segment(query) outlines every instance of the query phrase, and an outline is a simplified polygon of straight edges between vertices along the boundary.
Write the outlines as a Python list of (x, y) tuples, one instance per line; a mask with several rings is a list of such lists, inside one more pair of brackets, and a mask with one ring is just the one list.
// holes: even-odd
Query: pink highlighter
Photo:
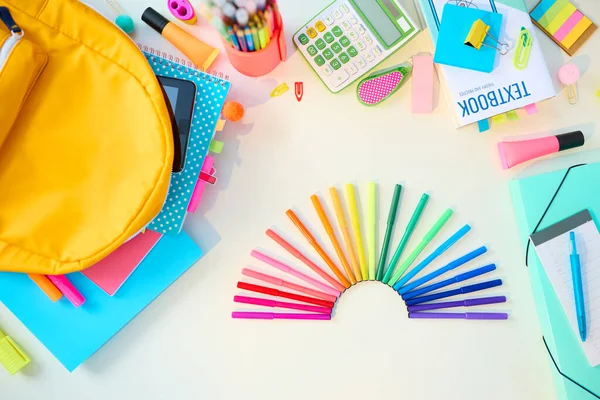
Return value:
[(79, 307), (84, 304), (85, 298), (75, 287), (68, 279), (65, 275), (47, 275), (48, 278), (63, 294), (75, 307)]
[(507, 169), (524, 162), (546, 155), (578, 147), (583, 146), (585, 142), (585, 138), (581, 131), (573, 132), (535, 139), (497, 143), (503, 170)]

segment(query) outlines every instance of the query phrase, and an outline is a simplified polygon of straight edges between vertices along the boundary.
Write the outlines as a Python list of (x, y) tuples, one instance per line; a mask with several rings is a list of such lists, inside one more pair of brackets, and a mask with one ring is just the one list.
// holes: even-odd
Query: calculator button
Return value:
[(357, 56), (358, 54), (358, 52), (354, 46), (350, 46), (347, 50), (348, 54), (353, 58)]
[(333, 86), (337, 88), (338, 87), (348, 80), (349, 76), (349, 75), (346, 71), (340, 70), (330, 78), (330, 81)]
[(342, 28), (346, 31), (350, 29), (351, 27), (350, 23), (347, 21), (343, 21), (341, 24)]
[(325, 60), (321, 55), (317, 55), (314, 60), (317, 65), (320, 66), (324, 65), (325, 64)]
[(358, 32), (360, 35), (364, 35), (366, 33), (366, 29), (365, 29), (364, 25), (361, 24), (356, 28)]
[(381, 54), (381, 50), (380, 52), (379, 48), (375, 47), (371, 49), (372, 54), (376, 57), (380, 55)]
[(333, 16), (337, 21), (337, 19), (341, 19), (343, 16), (342, 12), (338, 9), (333, 12)]
[(363, 38), (365, 42), (369, 45), (373, 43), (373, 41), (370, 35), (367, 34), (366, 36), (365, 34)]
[(358, 71), (357, 67), (352, 63), (351, 63), (347, 65), (345, 69), (348, 74), (353, 75), (357, 73)]
[(324, 40), (320, 38), (320, 39), (317, 40), (315, 44), (319, 50), (323, 50), (326, 46), (326, 44)]
[(331, 16), (326, 16), (324, 19), (325, 24), (329, 26), (333, 24), (334, 20)]
[(342, 3), (341, 8), (344, 13), (348, 13), (350, 10), (346, 4), (343, 4)]
[[(331, 32), (326, 32), (328, 33), (325, 33), (324, 37), (323, 37), (327, 43), (329, 43), (333, 42), (335, 38), (334, 37)], [(307, 39), (308, 41), (308, 38)]]
[(315, 56), (318, 52), (318, 51), (314, 45), (310, 45), (307, 49), (307, 51), (311, 56)]
[(326, 65), (321, 68), (321, 69), (327, 76), (331, 75), (334, 71), (333, 70), (329, 65)]
[(355, 63), (358, 68), (361, 69), (365, 68), (367, 65), (367, 64), (363, 58), (359, 56), (356, 60), (355, 58)]
[(348, 63), (350, 61), (350, 57), (344, 52), (342, 52), (339, 56), (340, 61), (344, 64)]
[(340, 37), (343, 33), (342, 29), (338, 26), (335, 26), (332, 30), (333, 34), (337, 37)]
[(334, 54), (331, 50), (332, 49), (327, 49), (323, 51), (323, 55), (327, 60), (331, 60), (329, 59), (333, 58)]
[(363, 53), (363, 55), (366, 61), (369, 62), (373, 61), (375, 57), (374, 56), (373, 54), (367, 51), (368, 52)]
[(303, 45), (305, 45), (309, 42), (309, 38), (304, 34), (300, 34), (298, 38), (299, 42)]
[(331, 66), (334, 70), (338, 70), (341, 66), (341, 64), (339, 60), (335, 59), (333, 59), (330, 64)]
[(337, 42), (332, 44), (331, 48), (336, 54), (340, 52), (342, 49), (341, 45)]
[(346, 47), (350, 45), (350, 41), (346, 36), (342, 36), (340, 39), (340, 45), (341, 43), (343, 47)]
[(348, 18), (348, 21), (352, 24), (354, 25), (358, 23), (358, 21), (354, 15), (350, 15)]
[(361, 51), (365, 50), (367, 46), (365, 44), (363, 41), (360, 40), (355, 43), (355, 44), (359, 51)]
[(307, 29), (306, 34), (311, 38), (315, 38), (318, 34), (316, 30), (312, 27)]
[(315, 24), (316, 29), (320, 32), (324, 31), (326, 28), (325, 24), (321, 21), (317, 21)]
[(351, 31), (347, 32), (347, 35), (353, 42), (359, 39), (360, 36), (353, 30), (349, 30)]

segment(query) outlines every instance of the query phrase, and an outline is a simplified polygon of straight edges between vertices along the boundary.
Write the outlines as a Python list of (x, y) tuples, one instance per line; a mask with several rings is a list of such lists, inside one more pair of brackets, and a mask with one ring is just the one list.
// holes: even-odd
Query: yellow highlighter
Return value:
[(352, 226), (355, 239), (358, 255), (362, 280), (369, 280), (369, 275), (367, 267), (367, 262), (364, 249), (360, 224), (360, 220), (356, 198), (354, 184), (346, 184), (346, 193)]
[(329, 190), (332, 201), (340, 229), (342, 233), (349, 257), (350, 263), (354, 272), (355, 280), (362, 281), (360, 267), (354, 248), (344, 213), (344, 212), (337, 189), (332, 186)]
[(14, 375), (29, 363), (30, 359), (16, 343), (11, 338), (7, 336), (0, 330), (0, 362), (8, 372), (10, 375)]

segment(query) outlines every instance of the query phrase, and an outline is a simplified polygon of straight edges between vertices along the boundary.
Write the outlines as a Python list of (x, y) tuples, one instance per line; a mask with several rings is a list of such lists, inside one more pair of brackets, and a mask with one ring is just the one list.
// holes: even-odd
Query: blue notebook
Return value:
[(81, 273), (68, 274), (70, 280), (86, 298), (86, 302), (80, 308), (76, 308), (64, 297), (56, 303), (52, 303), (27, 275), (14, 273), (0, 273), (0, 300), (44, 345), (63, 365), (67, 370), (72, 371), (90, 357), (198, 260), (202, 255), (202, 250), (184, 233), (174, 236), (163, 236), (153, 249), (116, 294), (112, 298)]
[(143, 52), (156, 75), (192, 81), (196, 86), (196, 97), (184, 167), (180, 173), (172, 173), (169, 191), (164, 207), (154, 220), (148, 225), (148, 229), (167, 235), (176, 235), (181, 231), (188, 207), (211, 141), (214, 135), (216, 125), (231, 85), (228, 81), (152, 54)]
[[(547, 347), (549, 360), (553, 373), (559, 399), (580, 400), (600, 399), (600, 366), (591, 367), (579, 341), (579, 337), (574, 331), (532, 244), (530, 244), (528, 254), (528, 270), (537, 310), (544, 338), (540, 338), (540, 346)], [(598, 227), (600, 213), (600, 164), (596, 163), (572, 168), (566, 177), (567, 169), (517, 180), (511, 182), (511, 192), (522, 244), (526, 247), (528, 238), (533, 232), (562, 181), (564, 182), (539, 226), (538, 231), (585, 209), (589, 210)]]

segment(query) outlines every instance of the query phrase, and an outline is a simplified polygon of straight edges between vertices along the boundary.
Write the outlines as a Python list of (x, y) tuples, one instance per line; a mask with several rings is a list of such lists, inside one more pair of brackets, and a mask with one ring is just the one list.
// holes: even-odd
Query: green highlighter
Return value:
[(15, 374), (28, 364), (30, 360), (20, 347), (9, 337), (6, 336), (0, 329), (0, 362), (11, 376)]
[(396, 183), (393, 195), (389, 213), (382, 247), (379, 262), (377, 267), (376, 280), (378, 281), (382, 281), (388, 253), (389, 245), (393, 231), (393, 226), (394, 228), (402, 187), (402, 186)]

